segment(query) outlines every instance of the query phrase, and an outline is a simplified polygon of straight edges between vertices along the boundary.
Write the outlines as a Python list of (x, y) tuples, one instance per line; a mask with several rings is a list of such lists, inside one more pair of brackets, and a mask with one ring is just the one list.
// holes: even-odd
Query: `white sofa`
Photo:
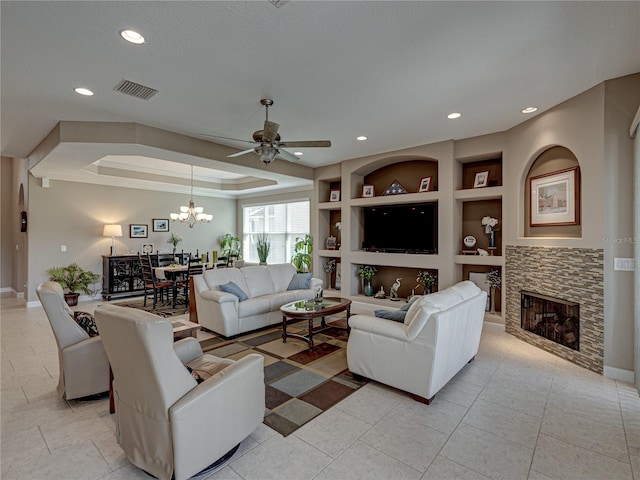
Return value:
[(464, 281), (439, 292), (419, 298), (410, 306), (403, 323), (365, 315), (350, 316), (349, 323), (351, 330), (347, 347), (348, 368), (351, 372), (411, 393), (415, 399), (429, 404), (434, 395), (456, 375), (477, 354), (483, 323), (487, 294), (470, 281)]
[[(313, 298), (313, 289), (317, 286), (322, 287), (322, 279), (311, 278), (308, 287), (304, 289), (287, 290), (297, 274), (293, 264), (274, 264), (265, 266), (250, 266), (242, 268), (225, 268), (206, 270), (202, 275), (192, 276), (199, 324), (204, 327), (225, 337), (229, 337), (281, 322), (282, 316), (279, 309), (283, 305), (293, 301)], [(219, 286), (233, 281), (249, 297), (242, 302), (236, 295), (222, 291)]]

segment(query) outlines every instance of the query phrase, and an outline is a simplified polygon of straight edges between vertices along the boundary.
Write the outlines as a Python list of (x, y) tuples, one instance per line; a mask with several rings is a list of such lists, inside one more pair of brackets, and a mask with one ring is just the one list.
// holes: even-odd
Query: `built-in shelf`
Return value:
[(340, 258), (342, 254), (341, 250), (329, 250), (323, 249), (317, 251), (318, 256), (323, 257), (333, 257)]
[(456, 190), (454, 196), (456, 200), (468, 201), (485, 200), (498, 199), (502, 198), (503, 194), (503, 186), (493, 186), (495, 187), (478, 188), (474, 189), (470, 189)]
[(398, 195), (391, 195), (371, 197), (361, 198), (355, 198), (351, 200), (350, 205), (356, 207), (389, 205), (391, 205), (432, 202), (438, 201), (439, 197), (439, 191), (433, 191), (431, 192), (410, 193)]
[(339, 202), (325, 202), (319, 203), (317, 204), (317, 208), (321, 210), (337, 210), (341, 209), (342, 201), (337, 201)]
[(502, 266), (504, 262), (503, 256), (491, 256), (469, 255), (455, 255), (455, 263), (462, 265), (481, 265), (498, 266)]

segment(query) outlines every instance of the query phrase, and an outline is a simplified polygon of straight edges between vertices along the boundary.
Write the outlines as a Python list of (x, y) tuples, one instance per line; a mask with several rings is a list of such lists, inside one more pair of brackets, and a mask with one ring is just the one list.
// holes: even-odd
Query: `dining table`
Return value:
[[(172, 307), (175, 308), (177, 301), (177, 288), (178, 284), (182, 279), (184, 275), (189, 271), (189, 267), (185, 265), (167, 265), (169, 266), (154, 267), (154, 272), (157, 279), (162, 280), (167, 280), (171, 281), (173, 285), (172, 290)], [(189, 294), (186, 291), (185, 296)]]

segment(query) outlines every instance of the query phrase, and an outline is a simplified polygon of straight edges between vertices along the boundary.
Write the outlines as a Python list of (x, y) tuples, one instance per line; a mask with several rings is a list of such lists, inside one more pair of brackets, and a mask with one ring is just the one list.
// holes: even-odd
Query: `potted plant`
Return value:
[(298, 273), (302, 273), (309, 272), (312, 261), (313, 237), (306, 233), (304, 237), (297, 237), (294, 247), (295, 254), (292, 258), (292, 263), (295, 267)]
[(182, 242), (182, 238), (178, 235), (172, 232), (169, 237), (167, 241), (168, 244), (172, 245), (172, 250), (174, 257), (175, 255), (177, 246)]
[(265, 233), (261, 233), (256, 236), (256, 246), (257, 252), (259, 259), (260, 264), (266, 264), (270, 251), (270, 243), (269, 236)]
[(77, 305), (80, 293), (84, 293), (90, 296), (93, 292), (88, 287), (97, 282), (101, 276), (93, 272), (82, 269), (77, 263), (73, 263), (65, 267), (52, 267), (46, 271), (49, 276), (49, 280), (59, 283), (65, 291), (65, 300), (69, 306), (73, 306)]
[(424, 290), (424, 294), (430, 294), (434, 285), (436, 284), (437, 280), (437, 276), (429, 271), (419, 271), (417, 277), (418, 285), (422, 285)]
[(225, 257), (228, 266), (231, 262), (233, 257), (237, 259), (241, 258), (240, 250), (241, 244), (240, 239), (234, 236), (230, 233), (226, 233), (228, 234), (223, 235), (220, 241), (220, 243), (222, 250), (222, 256)]
[(358, 274), (363, 280), (363, 293), (367, 296), (373, 296), (373, 288), (371, 284), (371, 279), (375, 274), (378, 270), (373, 266), (367, 265), (363, 265), (359, 267)]

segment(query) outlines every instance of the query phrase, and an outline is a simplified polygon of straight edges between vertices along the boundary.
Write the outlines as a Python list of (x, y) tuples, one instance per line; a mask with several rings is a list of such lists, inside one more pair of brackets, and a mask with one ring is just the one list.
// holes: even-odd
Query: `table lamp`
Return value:
[(113, 224), (105, 224), (103, 232), (103, 236), (112, 238), (111, 254), (112, 256), (116, 255), (115, 237), (122, 237), (122, 229), (121, 225)]

